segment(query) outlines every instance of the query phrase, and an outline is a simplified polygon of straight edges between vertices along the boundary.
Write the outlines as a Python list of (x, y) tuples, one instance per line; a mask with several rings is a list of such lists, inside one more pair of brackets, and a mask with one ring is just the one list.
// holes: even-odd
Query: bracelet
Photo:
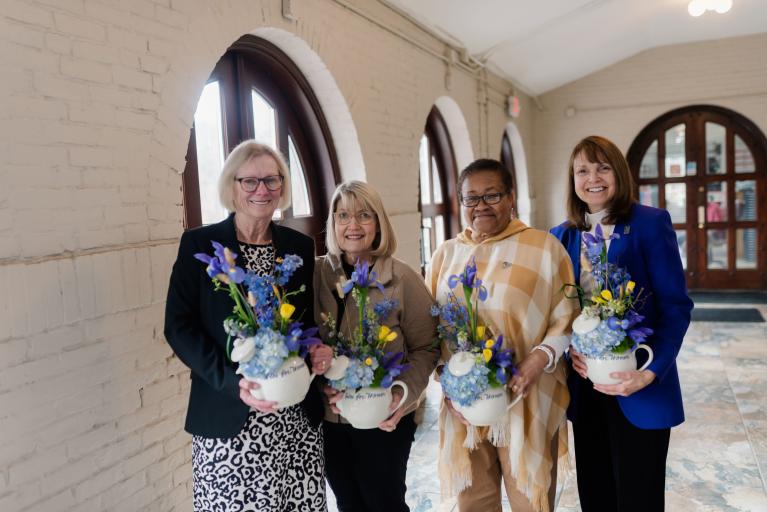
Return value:
[(546, 345), (538, 345), (532, 348), (533, 351), (538, 350), (542, 351), (546, 354), (547, 358), (547, 363), (543, 370), (547, 373), (552, 373), (556, 366), (555, 354), (552, 348)]

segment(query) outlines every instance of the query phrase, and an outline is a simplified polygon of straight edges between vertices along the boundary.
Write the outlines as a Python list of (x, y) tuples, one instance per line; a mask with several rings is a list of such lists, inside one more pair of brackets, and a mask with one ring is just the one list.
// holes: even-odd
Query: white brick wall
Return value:
[[(333, 110), (349, 112), (357, 133), (356, 141), (346, 130), (337, 134), (347, 144), (359, 144), (365, 169), (344, 168), (346, 175), (364, 174), (381, 192), (398, 228), (401, 257), (418, 265), (417, 150), (426, 116), (437, 98), (450, 95), (462, 109), (474, 154), (497, 156), (504, 124), (503, 97), (510, 86), (496, 76), (490, 78), (495, 89), (486, 114), (479, 104), (477, 79), (454, 69), (451, 90), (445, 90), (443, 62), (329, 0), (293, 3), (298, 22), (282, 19), (280, 1), (129, 0), (6, 0), (0, 13), (0, 217), (0, 439), (0, 511), (167, 511), (191, 509), (191, 452), (183, 423), (189, 387), (188, 370), (173, 356), (162, 336), (163, 310), (168, 277), (182, 227), (181, 178), (191, 122), (199, 93), (220, 55), (238, 37), (262, 27), (275, 27), (305, 40), (334, 80), (323, 82), (322, 95), (335, 83), (347, 105), (329, 102)], [(374, 0), (355, 1), (357, 7), (441, 54), (444, 46)]]
[[(581, 138), (593, 134), (603, 135), (614, 141), (625, 153), (639, 132), (655, 118), (678, 107), (696, 104), (719, 105), (736, 111), (752, 120), (767, 134), (767, 34), (658, 48), (649, 50), (541, 96), (544, 111), (534, 117), (532, 165), (536, 192), (533, 201), (534, 222), (538, 227), (547, 228), (565, 220), (564, 202), (567, 167), (570, 151)], [(577, 114), (569, 119), (563, 113), (569, 105), (575, 107)]]

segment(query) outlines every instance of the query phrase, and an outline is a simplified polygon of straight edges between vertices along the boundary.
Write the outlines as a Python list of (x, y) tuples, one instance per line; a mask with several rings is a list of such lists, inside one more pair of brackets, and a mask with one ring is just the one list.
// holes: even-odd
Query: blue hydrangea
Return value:
[(254, 337), (255, 345), (256, 349), (255, 356), (246, 363), (241, 363), (240, 367), (244, 375), (250, 378), (270, 378), (276, 376), (285, 359), (290, 354), (283, 334), (268, 328), (263, 328), (258, 331)]
[(374, 377), (374, 370), (378, 367), (378, 363), (374, 358), (371, 366), (367, 365), (362, 361), (352, 357), (344, 376), (340, 379), (329, 381), (330, 385), (335, 389), (342, 391), (349, 389), (357, 389), (369, 386), (373, 383)]
[(440, 378), (443, 391), (450, 400), (458, 403), (462, 406), (467, 406), (472, 404), (482, 392), (488, 389), (489, 385), (488, 374), (491, 370), (483, 364), (477, 362), (467, 374), (459, 377), (455, 376), (449, 371), (449, 367), (446, 365)]
[(607, 353), (614, 347), (620, 344), (626, 336), (626, 331), (620, 328), (616, 329), (611, 329), (608, 321), (602, 321), (597, 328), (584, 335), (573, 333), (571, 343), (578, 352), (590, 357), (598, 357)]

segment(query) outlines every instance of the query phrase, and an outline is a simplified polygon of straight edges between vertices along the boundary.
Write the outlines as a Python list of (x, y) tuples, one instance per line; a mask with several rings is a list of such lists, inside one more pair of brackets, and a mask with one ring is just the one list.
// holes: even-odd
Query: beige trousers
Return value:
[[(511, 468), (509, 462), (508, 448), (502, 447), (496, 447), (484, 439), (470, 455), (472, 478), (472, 485), (458, 495), (458, 511), (463, 512), (502, 512), (501, 499), (501, 479), (503, 483), (513, 512), (547, 512), (545, 511), (535, 511), (527, 497), (517, 489), (515, 480), (511, 475)], [(551, 484), (549, 491), (550, 512), (554, 511), (557, 474), (557, 456), (558, 434), (553, 439), (551, 446), (553, 465), (551, 475)]]

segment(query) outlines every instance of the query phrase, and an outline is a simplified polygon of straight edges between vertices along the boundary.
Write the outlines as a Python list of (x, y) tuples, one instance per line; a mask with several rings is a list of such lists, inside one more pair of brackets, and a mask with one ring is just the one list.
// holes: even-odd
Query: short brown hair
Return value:
[(591, 227), (586, 223), (587, 204), (576, 195), (574, 180), (574, 159), (582, 153), (590, 163), (606, 163), (611, 166), (615, 175), (615, 193), (607, 208), (608, 212), (605, 222), (609, 224), (615, 224), (627, 221), (630, 214), (632, 205), (636, 202), (634, 181), (629, 169), (628, 163), (620, 150), (612, 141), (600, 136), (590, 136), (581, 140), (572, 151), (569, 161), (567, 208), (569, 223), (582, 231)]

